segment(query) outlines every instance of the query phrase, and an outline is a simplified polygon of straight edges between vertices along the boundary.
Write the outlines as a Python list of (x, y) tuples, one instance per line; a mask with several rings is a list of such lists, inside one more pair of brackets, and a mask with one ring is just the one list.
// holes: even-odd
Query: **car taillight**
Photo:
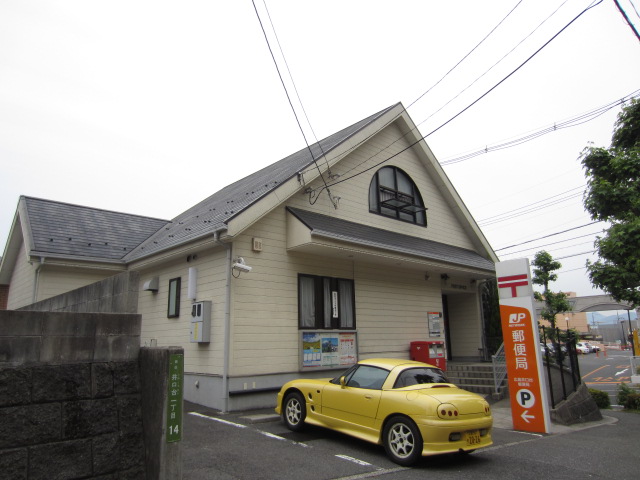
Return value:
[(438, 408), (438, 414), (439, 418), (446, 419), (455, 419), (459, 416), (459, 412), (455, 406), (451, 404), (441, 404)]

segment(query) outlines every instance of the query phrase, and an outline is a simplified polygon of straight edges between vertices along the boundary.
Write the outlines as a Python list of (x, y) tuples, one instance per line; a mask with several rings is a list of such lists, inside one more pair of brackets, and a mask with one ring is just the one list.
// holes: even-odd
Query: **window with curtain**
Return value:
[(353, 280), (300, 274), (298, 283), (299, 297), (299, 329), (355, 329), (355, 293)]
[(374, 175), (371, 182), (369, 192), (369, 208), (370, 212), (423, 226), (427, 226), (426, 208), (417, 187), (410, 177), (402, 170), (393, 166), (387, 166), (378, 170)]

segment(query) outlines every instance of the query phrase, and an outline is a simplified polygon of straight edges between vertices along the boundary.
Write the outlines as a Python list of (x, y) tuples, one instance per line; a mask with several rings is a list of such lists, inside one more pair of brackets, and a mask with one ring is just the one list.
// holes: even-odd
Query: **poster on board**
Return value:
[(314, 332), (302, 332), (302, 368), (315, 368), (319, 367), (334, 368), (353, 365), (357, 362), (357, 351), (356, 332)]

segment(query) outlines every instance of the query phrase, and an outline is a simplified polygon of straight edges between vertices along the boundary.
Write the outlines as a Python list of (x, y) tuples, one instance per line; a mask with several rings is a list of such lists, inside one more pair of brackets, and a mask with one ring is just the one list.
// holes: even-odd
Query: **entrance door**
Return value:
[(442, 295), (443, 320), (444, 324), (444, 328), (446, 351), (446, 357), (448, 361), (452, 360), (452, 350), (450, 330), (450, 324), (448, 302), (448, 295)]

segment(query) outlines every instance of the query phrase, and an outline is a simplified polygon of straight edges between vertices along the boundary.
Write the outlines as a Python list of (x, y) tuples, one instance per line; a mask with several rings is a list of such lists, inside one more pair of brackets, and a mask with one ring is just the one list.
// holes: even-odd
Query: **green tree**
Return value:
[(501, 322), (499, 306), (499, 295), (497, 286), (497, 282), (495, 279), (483, 283), (481, 292), (483, 316), (485, 326), (486, 346), (489, 355), (494, 355), (503, 342)]
[(532, 262), (533, 270), (532, 283), (543, 286), (543, 292), (534, 292), (535, 299), (544, 303), (544, 307), (541, 313), (541, 317), (549, 322), (554, 332), (556, 328), (556, 315), (573, 309), (566, 299), (566, 294), (562, 292), (553, 292), (549, 290), (549, 283), (557, 280), (557, 275), (555, 271), (561, 268), (561, 263), (553, 259), (549, 253), (544, 250), (536, 253)]
[(635, 307), (640, 306), (640, 100), (634, 99), (619, 113), (615, 126), (610, 148), (587, 147), (582, 153), (581, 160), (587, 180), (587, 189), (584, 199), (584, 205), (593, 220), (605, 221), (611, 224), (603, 236), (597, 238), (594, 245), (600, 258), (594, 263), (587, 261), (587, 270), (592, 284), (608, 293), (618, 301), (628, 301)]

